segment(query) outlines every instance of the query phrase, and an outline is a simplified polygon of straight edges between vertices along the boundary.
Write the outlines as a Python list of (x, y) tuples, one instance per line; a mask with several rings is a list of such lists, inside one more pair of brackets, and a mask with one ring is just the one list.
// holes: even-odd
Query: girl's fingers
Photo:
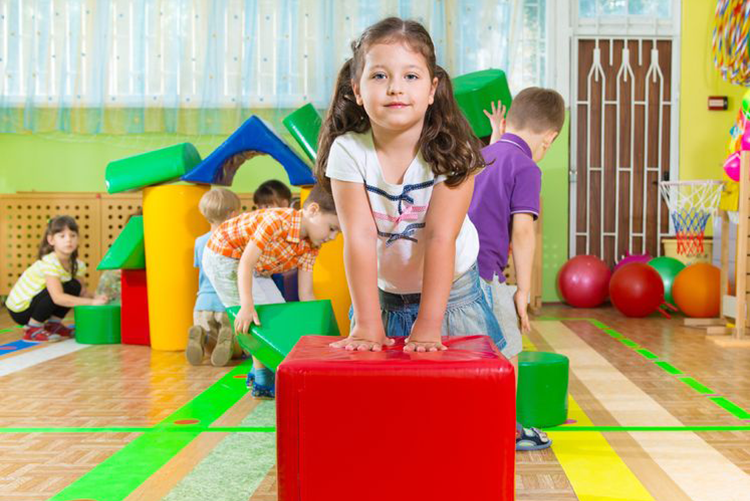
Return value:
[(405, 352), (431, 352), (444, 351), (448, 348), (440, 342), (408, 342), (404, 348)]

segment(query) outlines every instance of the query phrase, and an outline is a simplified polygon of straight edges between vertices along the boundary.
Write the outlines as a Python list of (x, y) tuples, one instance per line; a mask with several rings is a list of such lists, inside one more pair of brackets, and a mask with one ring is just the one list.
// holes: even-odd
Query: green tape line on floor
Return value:
[(646, 358), (650, 360), (655, 360), (659, 358), (657, 355), (646, 349), (642, 348), (635, 351), (637, 351), (637, 352)]
[(187, 433), (224, 433), (231, 432), (254, 433), (271, 433), (276, 431), (276, 427), (205, 427), (183, 426), (173, 426), (171, 427), (161, 427), (157, 428), (151, 427), (86, 427), (80, 428), (68, 427), (46, 428), (25, 427), (9, 428), (0, 428), (0, 434), (52, 433), (56, 433), (60, 434), (67, 433)]
[(709, 397), (709, 399), (735, 416), (740, 419), (745, 420), (750, 419), (750, 413), (724, 397)]
[(622, 344), (631, 348), (638, 348), (639, 346), (638, 344), (626, 338), (619, 338), (618, 341), (622, 343)]
[(543, 428), (547, 432), (698, 432), (721, 431), (750, 431), (750, 426), (685, 426), (655, 427), (601, 426), (566, 426)]
[(681, 381), (697, 391), (702, 394), (715, 394), (716, 392), (711, 389), (700, 383), (692, 377), (683, 377), (679, 379), (682, 380)]
[[(642, 356), (650, 360), (654, 361), (655, 365), (668, 373), (673, 375), (684, 376), (679, 378), (683, 383), (689, 386), (702, 395), (711, 395), (715, 393), (713, 390), (700, 383), (691, 377), (685, 376), (681, 370), (666, 361), (660, 360), (658, 355), (646, 349), (641, 347), (636, 343), (626, 338), (622, 334), (607, 326), (598, 320), (589, 318), (590, 319), (575, 319), (578, 320), (586, 320), (593, 326), (598, 328), (611, 337), (623, 344), (632, 348)], [(750, 413), (741, 407), (723, 397), (715, 397), (708, 397), (717, 405), (721, 407), (739, 419), (750, 420)], [(558, 317), (543, 317), (544, 320), (556, 321), (573, 320)]]
[(667, 362), (663, 361), (657, 361), (659, 362), (655, 362), (655, 364), (667, 372), (674, 375), (679, 375), (683, 374), (681, 370), (678, 369), (672, 365)]
[[(121, 501), (158, 470), (202, 432), (185, 427), (182, 431), (163, 433), (144, 433), (50, 499), (50, 501), (71, 501), (81, 499), (94, 499), (98, 501)], [(152, 431), (164, 431), (173, 429), (175, 421), (186, 419), (198, 420), (201, 426), (206, 427), (222, 415), (247, 393), (244, 380), (234, 377), (246, 373), (252, 362), (248, 361), (233, 369), (203, 392), (154, 427)]]

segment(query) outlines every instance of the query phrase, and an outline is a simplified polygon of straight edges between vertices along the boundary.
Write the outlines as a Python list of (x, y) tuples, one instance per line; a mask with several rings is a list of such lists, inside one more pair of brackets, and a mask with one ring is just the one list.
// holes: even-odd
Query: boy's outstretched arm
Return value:
[(473, 175), (456, 188), (450, 188), (443, 182), (434, 187), (425, 221), (426, 225), (422, 238), (425, 238), (425, 252), (421, 302), (419, 312), (404, 351), (433, 351), (446, 349), (441, 340), (442, 325), (453, 280), (455, 265), (456, 241), (466, 216), (473, 192), (474, 180)]
[(506, 126), (506, 122), (505, 118), (506, 112), (506, 108), (501, 101), (497, 101), (497, 107), (493, 101), (491, 104), (492, 111), (484, 110), (483, 111), (490, 121), (492, 129), (492, 133), (490, 141), (490, 144), (493, 144), (499, 140), (505, 132)]
[(255, 245), (252, 241), (249, 241), (239, 261), (238, 270), (238, 290), (240, 298), (240, 308), (235, 319), (235, 333), (247, 333), (252, 323), (260, 325), (259, 317), (254, 307), (252, 292), (253, 280), (253, 271), (262, 253), (261, 249)]
[(514, 299), (520, 322), (522, 334), (531, 331), (528, 315), (528, 300), (531, 286), (532, 270), (536, 244), (536, 238), (534, 226), (534, 216), (529, 213), (518, 213), (513, 215), (511, 242), (518, 290), (515, 294)]
[(344, 262), (346, 275), (353, 306), (356, 324), (348, 338), (331, 344), (333, 347), (364, 351), (380, 351), (383, 345), (393, 344), (386, 336), (381, 317), (377, 281), (377, 230), (364, 186), (360, 183), (349, 182), (332, 179), (332, 190), (344, 239)]

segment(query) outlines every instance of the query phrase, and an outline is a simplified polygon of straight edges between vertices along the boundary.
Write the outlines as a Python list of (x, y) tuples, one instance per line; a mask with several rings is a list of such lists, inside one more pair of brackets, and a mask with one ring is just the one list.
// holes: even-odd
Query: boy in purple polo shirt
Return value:
[[(565, 104), (560, 94), (553, 90), (538, 88), (527, 88), (516, 96), (507, 115), (507, 128), (503, 119), (504, 108), (492, 106), (492, 113), (485, 112), (492, 123), (493, 133), (489, 145), (482, 150), (487, 166), (485, 170), (476, 176), (473, 196), (468, 213), (478, 232), (480, 245), (478, 264), (482, 287), (493, 309), (507, 342), (502, 352), (514, 365), (517, 383), (518, 365), (517, 355), (522, 351), (521, 328), (525, 333), (530, 330), (527, 308), (530, 290), (535, 241), (534, 222), (540, 212), (541, 170), (536, 164), (542, 159), (562, 128), (565, 118)], [(516, 450), (535, 450), (549, 447), (552, 443), (541, 430), (522, 428), (519, 424), (517, 432)], [(518, 287), (507, 286), (503, 272), (507, 265), (511, 243)]]

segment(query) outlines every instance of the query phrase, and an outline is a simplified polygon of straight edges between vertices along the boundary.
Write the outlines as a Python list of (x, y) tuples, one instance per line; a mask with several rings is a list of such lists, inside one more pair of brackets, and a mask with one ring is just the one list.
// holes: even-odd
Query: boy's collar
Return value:
[(499, 142), (511, 143), (515, 145), (521, 149), (529, 158), (532, 158), (532, 152), (530, 147), (524, 139), (517, 135), (512, 133), (506, 132), (500, 138)]

